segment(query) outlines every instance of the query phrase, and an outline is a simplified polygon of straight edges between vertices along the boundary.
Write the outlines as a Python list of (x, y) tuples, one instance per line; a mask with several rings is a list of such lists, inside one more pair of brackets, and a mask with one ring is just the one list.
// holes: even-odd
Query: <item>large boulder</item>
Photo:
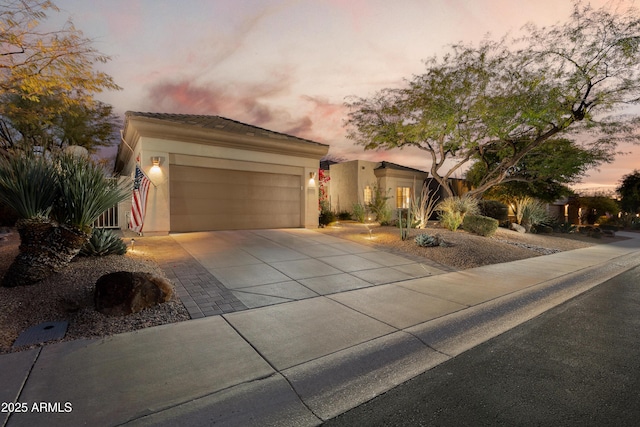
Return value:
[(117, 315), (121, 316), (138, 312), (146, 308), (168, 301), (173, 296), (173, 286), (165, 279), (148, 273), (120, 271), (101, 276), (96, 283), (94, 298), (96, 310), (107, 315)]
[(510, 225), (510, 229), (515, 231), (519, 233), (524, 233), (526, 232), (526, 228), (516, 223), (511, 223)]

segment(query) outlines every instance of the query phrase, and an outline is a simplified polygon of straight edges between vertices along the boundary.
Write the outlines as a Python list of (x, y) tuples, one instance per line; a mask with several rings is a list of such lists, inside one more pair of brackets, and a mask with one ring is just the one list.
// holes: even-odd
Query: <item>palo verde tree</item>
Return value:
[(431, 162), (431, 174), (449, 196), (454, 194), (448, 179), (477, 162), (475, 187), (468, 195), (478, 196), (497, 184), (530, 179), (524, 169), (527, 164), (545, 162), (547, 158), (532, 159), (533, 155), (541, 155), (555, 144), (581, 136), (579, 146), (588, 156), (585, 164), (592, 165), (613, 158), (616, 144), (621, 141), (639, 142), (637, 117), (617, 115), (622, 107), (640, 100), (640, 17), (636, 9), (631, 8), (622, 13), (614, 7), (597, 9), (576, 0), (570, 19), (565, 23), (539, 28), (532, 24), (525, 27), (523, 37), (516, 39), (506, 37), (497, 41), (485, 40), (477, 45), (457, 44), (442, 58), (434, 57), (426, 61), (426, 72), (415, 77), (400, 89), (385, 89), (367, 98), (352, 98), (347, 104), (350, 110), (346, 123), (348, 136), (366, 149), (386, 149), (416, 147), (426, 152)]
[(48, 149), (72, 144), (84, 146), (90, 150), (97, 146), (109, 144), (105, 133), (110, 135), (117, 123), (110, 107), (95, 100), (94, 95), (105, 90), (120, 90), (109, 75), (94, 69), (95, 65), (109, 61), (109, 57), (98, 52), (87, 38), (68, 21), (61, 29), (53, 30), (46, 28), (44, 22), (49, 12), (59, 12), (58, 8), (50, 0), (8, 0), (0, 8), (0, 147), (9, 150), (31, 145), (39, 145)]
[(630, 214), (640, 213), (640, 170), (635, 170), (631, 173), (623, 176), (619, 186), (616, 190), (620, 196), (620, 206), (623, 211)]
[[(597, 147), (584, 148), (574, 141), (564, 138), (554, 138), (546, 141), (537, 148), (533, 150), (511, 169), (507, 180), (490, 188), (484, 193), (484, 197), (506, 201), (515, 198), (530, 197), (547, 202), (552, 202), (573, 193), (568, 185), (578, 182), (587, 172), (591, 168), (603, 162), (609, 161), (610, 155), (607, 149), (601, 149)], [(475, 186), (486, 176), (488, 169), (486, 162), (477, 162), (466, 172), (466, 178)]]

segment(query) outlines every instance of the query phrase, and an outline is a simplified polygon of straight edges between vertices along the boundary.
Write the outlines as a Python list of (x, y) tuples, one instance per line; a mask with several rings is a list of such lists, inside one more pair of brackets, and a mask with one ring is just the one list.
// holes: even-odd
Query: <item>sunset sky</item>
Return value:
[[(222, 0), (56, 0), (62, 11), (55, 19), (72, 18), (77, 28), (94, 41), (95, 48), (113, 58), (103, 68), (124, 90), (99, 95), (98, 99), (113, 105), (119, 117), (127, 110), (172, 113), (218, 115), (272, 130), (294, 135), (330, 145), (332, 155), (348, 159), (385, 160), (425, 170), (430, 166), (425, 154), (416, 150), (367, 152), (346, 139), (343, 124), (346, 114), (344, 103), (348, 96), (368, 96), (383, 88), (400, 86), (404, 80), (424, 71), (423, 59), (445, 52), (446, 45), (459, 41), (472, 42), (487, 36), (498, 38), (510, 31), (516, 34), (527, 21), (543, 26), (565, 20), (571, 10), (571, 1), (564, 0)], [(614, 187), (622, 176), (640, 167), (640, 147), (620, 147), (634, 154), (618, 157), (615, 163), (603, 166), (585, 179), (582, 187)], [(591, 0), (594, 6), (601, 6), (606, 0)]]

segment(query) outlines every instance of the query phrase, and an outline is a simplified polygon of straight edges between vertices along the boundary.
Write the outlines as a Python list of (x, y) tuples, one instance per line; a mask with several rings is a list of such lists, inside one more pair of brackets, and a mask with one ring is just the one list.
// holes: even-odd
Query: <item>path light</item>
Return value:
[(136, 239), (132, 238), (130, 244), (132, 252), (134, 250), (135, 240)]

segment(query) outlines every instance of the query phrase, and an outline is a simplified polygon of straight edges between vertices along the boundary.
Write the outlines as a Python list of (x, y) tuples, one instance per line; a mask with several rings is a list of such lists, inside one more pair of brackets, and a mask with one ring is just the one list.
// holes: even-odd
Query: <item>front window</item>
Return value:
[(371, 203), (372, 199), (372, 191), (370, 187), (368, 186), (367, 185), (364, 189), (364, 204), (367, 205)]
[(411, 187), (397, 187), (396, 196), (396, 208), (409, 208), (410, 204), (411, 192)]

